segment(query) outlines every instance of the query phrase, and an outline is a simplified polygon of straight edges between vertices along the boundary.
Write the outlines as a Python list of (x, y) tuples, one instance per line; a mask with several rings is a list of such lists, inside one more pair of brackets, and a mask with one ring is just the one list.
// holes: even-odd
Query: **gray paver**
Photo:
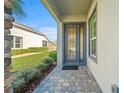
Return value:
[(94, 78), (92, 74), (86, 66), (81, 66), (80, 65), (79, 70), (60, 70), (63, 68), (59, 67), (56, 67), (46, 78), (34, 91), (33, 93), (102, 93), (102, 92), (99, 86)]

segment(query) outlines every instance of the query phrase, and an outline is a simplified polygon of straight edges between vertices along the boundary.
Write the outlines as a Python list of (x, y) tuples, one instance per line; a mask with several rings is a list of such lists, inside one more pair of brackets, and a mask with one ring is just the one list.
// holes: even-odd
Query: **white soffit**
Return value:
[(70, 20), (71, 22), (72, 18), (74, 20), (81, 20), (85, 21), (89, 10), (91, 4), (93, 0), (41, 0), (45, 6), (49, 11), (53, 17), (58, 21), (56, 22), (58, 22), (65, 20), (63, 21), (67, 20), (65, 21)]
[(50, 1), (56, 5), (56, 9), (57, 9), (59, 14), (62, 15), (87, 15), (88, 11), (90, 7), (90, 5), (92, 1), (93, 0), (52, 0)]

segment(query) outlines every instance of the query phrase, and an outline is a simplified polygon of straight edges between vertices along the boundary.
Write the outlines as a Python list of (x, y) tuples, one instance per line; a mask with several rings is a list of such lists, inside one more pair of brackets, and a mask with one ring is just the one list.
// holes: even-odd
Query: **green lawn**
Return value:
[(18, 58), (16, 58), (12, 59), (12, 63), (13, 67), (12, 71), (14, 72), (19, 71), (26, 69), (30, 69), (33, 68), (42, 63), (42, 60), (48, 57), (49, 53), (48, 51), (43, 53), (27, 56)]

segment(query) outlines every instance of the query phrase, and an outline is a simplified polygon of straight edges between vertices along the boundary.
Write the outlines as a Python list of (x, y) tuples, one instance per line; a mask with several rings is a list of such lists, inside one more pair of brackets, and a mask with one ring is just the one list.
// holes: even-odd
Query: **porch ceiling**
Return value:
[(64, 21), (62, 22), (67, 21), (73, 21), (71, 20), (75, 21), (79, 21), (85, 19), (86, 19), (87, 14), (90, 7), (91, 3), (93, 0), (42, 0), (43, 3), (47, 8), (52, 15), (58, 22), (58, 20), (60, 21)]
[(51, 0), (54, 1), (57, 9), (59, 13), (59, 14), (64, 15), (83, 15), (81, 14), (86, 15), (90, 6), (92, 0)]

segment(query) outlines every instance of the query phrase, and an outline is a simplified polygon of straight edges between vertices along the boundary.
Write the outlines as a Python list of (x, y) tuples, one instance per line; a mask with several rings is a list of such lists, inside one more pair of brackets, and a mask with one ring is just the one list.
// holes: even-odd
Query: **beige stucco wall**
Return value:
[(23, 38), (23, 48), (34, 47), (42, 47), (42, 40), (44, 40), (48, 41), (45, 37), (31, 32), (24, 30), (14, 27), (11, 29), (11, 35), (18, 36)]
[[(118, 51), (119, 53), (118, 40), (119, 40), (118, 33), (118, 0), (98, 0), (97, 5), (97, 39), (97, 64), (90, 59), (88, 57), (87, 64), (89, 68), (92, 72), (95, 78), (99, 84), (103, 91), (103, 93), (112, 93), (111, 90), (111, 85), (114, 84), (118, 84), (118, 73), (119, 67), (118, 69), (119, 60), (119, 56)], [(88, 17), (89, 18), (91, 14), (91, 10), (92, 11), (95, 4), (95, 0), (89, 12)]]

